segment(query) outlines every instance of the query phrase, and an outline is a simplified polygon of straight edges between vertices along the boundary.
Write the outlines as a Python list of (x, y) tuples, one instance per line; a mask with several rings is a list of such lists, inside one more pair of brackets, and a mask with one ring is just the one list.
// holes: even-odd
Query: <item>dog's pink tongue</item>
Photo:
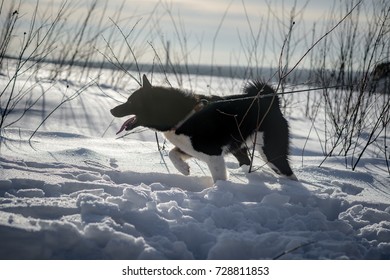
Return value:
[(136, 121), (136, 116), (134, 115), (132, 115), (129, 119), (124, 122), (120, 129), (116, 134), (117, 135), (127, 128)]

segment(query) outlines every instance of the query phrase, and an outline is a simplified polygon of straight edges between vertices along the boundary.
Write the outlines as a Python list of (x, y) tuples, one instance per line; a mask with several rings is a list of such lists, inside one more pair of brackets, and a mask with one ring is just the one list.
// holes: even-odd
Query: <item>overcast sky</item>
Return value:
[[(171, 61), (207, 64), (211, 63), (224, 65), (239, 64), (247, 65), (248, 60), (256, 60), (264, 66), (275, 66), (280, 55), (283, 42), (288, 33), (292, 15), (295, 23), (291, 36), (293, 56), (299, 57), (307, 49), (314, 38), (319, 38), (333, 24), (328, 19), (340, 19), (346, 12), (348, 3), (359, 1), (289, 0), (165, 0), (161, 1), (155, 0), (98, 0), (97, 5), (89, 21), (86, 37), (95, 35), (98, 29), (105, 31), (100, 34), (101, 45), (97, 49), (104, 50), (104, 41), (110, 39), (110, 33), (114, 32), (116, 40), (109, 41), (114, 50), (118, 50), (124, 41), (113, 22), (117, 24), (126, 35), (132, 31), (129, 37), (133, 48), (140, 60), (144, 62), (151, 62), (156, 56), (156, 52), (165, 58), (163, 46), (167, 41), (171, 41)], [(71, 34), (79, 30), (80, 23), (84, 21), (92, 4), (95, 0), (80, 1), (68, 0), (66, 27), (61, 31)], [(64, 0), (40, 0), (38, 18), (43, 19), (53, 19)], [(23, 23), (27, 26), (37, 0), (21, 0), (22, 5), (19, 9), (19, 14)], [(4, 11), (7, 11), (12, 3), (18, 4), (20, 0), (6, 0)], [(69, 43), (76, 43), (71, 40), (67, 39)], [(73, 38), (69, 35), (65, 38)]]

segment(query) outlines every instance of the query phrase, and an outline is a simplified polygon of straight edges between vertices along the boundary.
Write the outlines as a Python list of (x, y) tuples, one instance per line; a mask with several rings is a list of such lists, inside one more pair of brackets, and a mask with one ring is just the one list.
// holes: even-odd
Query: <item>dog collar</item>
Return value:
[(190, 118), (196, 113), (200, 111), (205, 107), (208, 102), (207, 100), (203, 99), (201, 99), (187, 115), (187, 116), (173, 127), (173, 130), (177, 130), (178, 129)]

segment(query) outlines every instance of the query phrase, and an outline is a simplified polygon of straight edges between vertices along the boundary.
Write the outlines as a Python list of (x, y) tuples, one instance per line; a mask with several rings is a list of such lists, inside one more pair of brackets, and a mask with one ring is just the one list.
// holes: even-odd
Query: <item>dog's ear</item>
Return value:
[(151, 88), (152, 86), (148, 79), (147, 78), (145, 74), (143, 76), (143, 88)]

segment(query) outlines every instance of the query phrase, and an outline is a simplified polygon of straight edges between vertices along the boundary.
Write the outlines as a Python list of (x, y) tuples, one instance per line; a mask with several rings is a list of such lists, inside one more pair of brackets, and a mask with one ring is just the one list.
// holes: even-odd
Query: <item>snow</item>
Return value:
[[(31, 87), (31, 96), (40, 96), (45, 89), (45, 94), (22, 119), (2, 131), (0, 158), (0, 259), (274, 259), (390, 259), (390, 182), (384, 159), (366, 155), (359, 169), (352, 171), (345, 167), (344, 158), (332, 157), (319, 167), (324, 157), (316, 134), (308, 132), (313, 123), (302, 116), (301, 103), (297, 102), (287, 116), (290, 122), (292, 147), (291, 163), (299, 182), (278, 177), (257, 158), (255, 162), (256, 172), (249, 173), (229, 155), (226, 160), (230, 175), (229, 180), (213, 183), (206, 165), (198, 160), (190, 160), (191, 176), (183, 176), (174, 167), (167, 156), (172, 145), (164, 141), (162, 134), (158, 134), (161, 151), (157, 147), (155, 133), (144, 128), (119, 139), (115, 134), (123, 120), (114, 120), (108, 111), (138, 86), (130, 82), (127, 89), (120, 90), (91, 84), (78, 97), (66, 102), (51, 115), (30, 141), (28, 139), (43, 119), (62, 101), (85, 85), (76, 81), (65, 83), (41, 79), (39, 83), (40, 87)], [(25, 101), (18, 103), (6, 122), (17, 120), (30, 100), (25, 96)], [(15, 89), (27, 87), (36, 82), (21, 75)], [(233, 83), (214, 78), (219, 93), (232, 91), (222, 86)], [(195, 91), (208, 92), (207, 84), (198, 76)], [(8, 82), (6, 76), (0, 76), (2, 88)], [(152, 82), (163, 83), (157, 75)], [(243, 81), (236, 81), (238, 90)]]

